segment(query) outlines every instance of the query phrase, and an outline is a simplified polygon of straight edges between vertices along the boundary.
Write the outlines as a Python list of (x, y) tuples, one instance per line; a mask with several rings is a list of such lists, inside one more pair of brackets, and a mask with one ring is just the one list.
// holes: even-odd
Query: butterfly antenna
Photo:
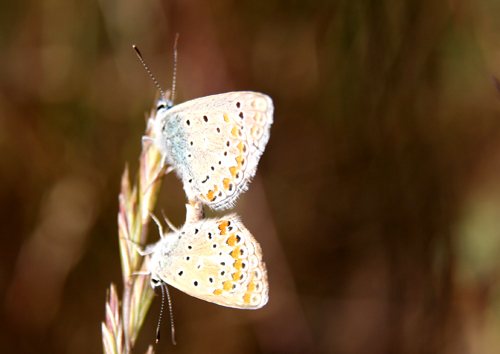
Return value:
[(170, 315), (171, 325), (171, 337), (173, 345), (176, 345), (175, 333), (175, 329), (173, 315), (171, 300), (169, 293), (168, 287), (165, 284), (165, 288), (166, 290), (168, 303)]
[(173, 74), (172, 89), (171, 100), (172, 104), (174, 102), (174, 98), (176, 83), (177, 62), (177, 52), (179, 33), (176, 33), (176, 35), (174, 43), (174, 63)]
[(147, 71), (159, 90), (163, 98), (164, 97), (165, 97), (164, 93), (161, 87), (154, 76), (151, 72), (144, 60), (141, 53), (140, 52), (136, 45), (132, 45), (133, 48), (143, 65)]
[(156, 343), (159, 343), (160, 339), (160, 326), (163, 312), (164, 304), (164, 285), (162, 282), (161, 284), (162, 300), (161, 305), (158, 323), (157, 325), (156, 336)]
[(159, 319), (157, 327), (156, 336), (156, 343), (159, 343), (160, 339), (160, 325), (163, 312), (164, 302), (164, 293), (166, 290), (169, 309), (170, 313), (172, 342), (175, 346), (177, 344), (175, 338), (175, 329), (174, 325), (172, 308), (171, 301), (168, 288), (165, 283), (161, 283), (162, 298), (162, 302), (161, 306)]

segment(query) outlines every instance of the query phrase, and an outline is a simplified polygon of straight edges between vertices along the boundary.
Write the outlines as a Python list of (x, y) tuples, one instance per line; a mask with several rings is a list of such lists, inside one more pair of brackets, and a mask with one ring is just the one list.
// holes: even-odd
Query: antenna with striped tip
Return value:
[(176, 82), (177, 62), (177, 49), (178, 43), (179, 33), (176, 33), (176, 35), (174, 43), (174, 63), (173, 74), (172, 87), (171, 100), (172, 104), (174, 102), (174, 98)]
[[(176, 84), (177, 61), (177, 46), (179, 35), (177, 32), (176, 35), (174, 45), (174, 62), (173, 75), (172, 86), (171, 97), (169, 101), (170, 108), (173, 104)], [(141, 53), (136, 45), (132, 45), (133, 48), (140, 60), (144, 67), (147, 71), (153, 80), (160, 92), (162, 97), (166, 99), (166, 97), (161, 87), (154, 76), (151, 72), (144, 60)]]
[(166, 290), (168, 303), (170, 313), (171, 327), (171, 337), (173, 345), (176, 345), (175, 333), (175, 329), (173, 316), (171, 300), (167, 285), (166, 284), (162, 282), (160, 286), (161, 287), (162, 295), (162, 300), (159, 318), (156, 331), (156, 343), (159, 343), (160, 339), (160, 326), (163, 312), (164, 300), (164, 293)]
[[(167, 293), (167, 298), (170, 316), (171, 328), (172, 344), (176, 345), (174, 320), (172, 308), (172, 304), (168, 288), (165, 282), (160, 282), (159, 285), (161, 287), (162, 299), (159, 317), (156, 332), (156, 343), (159, 343), (160, 339), (160, 327), (164, 308), (165, 292)], [(162, 238), (165, 237), (162, 226), (158, 219), (155, 217), (153, 213), (150, 213), (150, 217), (154, 220), (157, 225), (159, 229), (160, 234)], [(178, 231), (168, 222), (170, 227), (178, 233)], [(167, 220), (164, 214), (162, 210), (163, 217)]]
[(154, 76), (151, 72), (144, 60), (139, 50), (136, 45), (132, 45), (132, 47), (136, 53), (144, 67), (147, 71), (159, 90), (163, 98), (165, 95), (161, 87)]

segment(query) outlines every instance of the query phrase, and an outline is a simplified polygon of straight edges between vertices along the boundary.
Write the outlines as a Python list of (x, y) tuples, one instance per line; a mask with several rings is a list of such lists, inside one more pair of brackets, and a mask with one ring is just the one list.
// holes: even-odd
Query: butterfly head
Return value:
[(163, 93), (157, 103), (157, 114), (162, 114), (174, 106), (173, 102), (171, 99), (167, 99)]
[(152, 288), (155, 289), (156, 287), (161, 286), (161, 284), (162, 280), (154, 274), (151, 274), (151, 276), (150, 283)]

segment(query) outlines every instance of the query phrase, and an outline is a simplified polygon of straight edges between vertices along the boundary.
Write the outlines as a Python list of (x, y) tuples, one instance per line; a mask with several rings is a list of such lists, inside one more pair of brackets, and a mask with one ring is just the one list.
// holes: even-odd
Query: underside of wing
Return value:
[(169, 268), (161, 269), (158, 273), (161, 279), (192, 296), (224, 306), (245, 309), (256, 309), (266, 305), (268, 298), (268, 291), (267, 274), (260, 247), (257, 242), (249, 232), (233, 214), (218, 220), (212, 219), (203, 220), (188, 227), (185, 236), (174, 251), (175, 255), (171, 260)]
[(231, 207), (239, 194), (246, 190), (247, 185), (255, 173), (259, 159), (268, 141), (273, 112), (272, 100), (267, 95), (251, 92), (231, 92), (223, 94), (204, 97), (190, 101), (174, 107), (169, 112), (166, 133), (170, 155), (176, 168), (182, 179), (186, 193), (190, 199), (199, 199), (216, 210)]

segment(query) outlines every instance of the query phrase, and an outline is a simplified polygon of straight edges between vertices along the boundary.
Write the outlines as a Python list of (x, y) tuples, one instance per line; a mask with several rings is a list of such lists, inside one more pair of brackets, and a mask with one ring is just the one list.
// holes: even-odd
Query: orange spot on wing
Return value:
[(236, 259), (239, 258), (240, 252), (240, 248), (239, 246), (237, 247), (231, 252), (231, 256)]
[(229, 178), (224, 178), (223, 181), (223, 186), (225, 190), (228, 190), (229, 188), (230, 182), (231, 182)]
[(227, 114), (222, 115), (224, 116), (224, 121), (228, 123), (230, 122), (230, 119)]
[(211, 190), (207, 193), (207, 196), (206, 196), (209, 201), (211, 201), (215, 198), (214, 197), (215, 192)]
[(214, 186), (214, 190), (211, 190), (207, 193), (206, 198), (207, 199), (210, 201), (213, 201), (215, 198), (216, 197), (215, 194), (218, 190), (218, 188), (215, 184)]
[(231, 281), (227, 280), (228, 281), (223, 282), (223, 288), (225, 291), (229, 291), (232, 287), (232, 285)]
[(216, 295), (220, 295), (224, 292), (223, 291), (222, 289), (218, 289), (214, 290), (213, 294)]
[(247, 289), (248, 292), (252, 292), (255, 291), (256, 285), (255, 287), (255, 283), (253, 281), (249, 283)]
[(233, 280), (236, 281), (240, 280), (240, 277), (242, 273), (240, 272), (235, 272), (233, 275)]
[(234, 179), (238, 171), (239, 170), (237, 166), (234, 166), (229, 168), (231, 174), (233, 178)]
[(243, 261), (239, 259), (234, 262), (233, 267), (238, 270), (242, 269), (243, 267)]
[(227, 221), (220, 221), (219, 224), (219, 230), (221, 230), (221, 235), (226, 235), (226, 229), (229, 225), (229, 222)]
[(235, 233), (234, 233), (228, 238), (227, 243), (229, 246), (234, 247), (236, 245), (237, 239), (235, 235)]
[(245, 158), (241, 155), (240, 155), (236, 157), (236, 161), (238, 165), (238, 167), (242, 167), (242, 162), (244, 159)]
[(241, 142), (237, 145), (237, 147), (240, 153), (242, 153), (244, 150), (244, 144), (245, 143)]
[(260, 127), (256, 125), (254, 125), (251, 129), (251, 133), (253, 137), (259, 138), (262, 133), (261, 127)]
[(235, 126), (234, 126), (231, 131), (231, 133), (234, 137), (238, 137), (238, 128)]
[(250, 293), (246, 293), (243, 297), (243, 301), (246, 303), (250, 303), (251, 298), (251, 294)]

